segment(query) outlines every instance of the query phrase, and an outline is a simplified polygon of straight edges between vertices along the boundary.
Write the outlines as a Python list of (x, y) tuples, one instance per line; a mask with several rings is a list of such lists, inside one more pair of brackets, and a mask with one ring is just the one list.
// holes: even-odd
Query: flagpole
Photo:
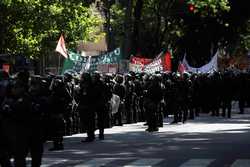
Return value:
[[(68, 58), (68, 55), (67, 50), (65, 45), (65, 41), (62, 34), (61, 35), (57, 44), (56, 51), (58, 52), (63, 56), (66, 58)], [(60, 70), (61, 62), (60, 54), (59, 56), (58, 61), (57, 73), (59, 74)]]
[[(42, 59), (42, 74), (45, 74), (46, 67), (45, 60), (45, 54), (43, 54)], [(47, 52), (46, 51), (46, 53), (47, 53)]]
[(57, 56), (59, 57), (58, 62), (58, 70), (57, 68), (58, 72), (57, 70), (59, 76), (60, 72), (59, 74), (60, 70), (60, 66), (61, 62), (61, 56)]

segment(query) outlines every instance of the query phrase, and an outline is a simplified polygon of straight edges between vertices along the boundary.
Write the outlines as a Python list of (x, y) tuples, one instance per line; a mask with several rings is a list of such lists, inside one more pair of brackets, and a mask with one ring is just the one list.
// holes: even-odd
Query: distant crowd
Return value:
[(158, 128), (163, 126), (163, 119), (173, 114), (173, 124), (180, 122), (184, 123), (189, 119), (193, 119), (201, 113), (207, 113), (213, 116), (231, 117), (232, 101), (238, 101), (240, 114), (244, 114), (244, 108), (250, 103), (250, 73), (237, 71), (214, 72), (213, 74), (165, 73), (160, 73), (151, 74), (130, 72), (126, 74), (102, 74), (98, 72), (88, 73), (87, 72), (77, 75), (67, 72), (63, 75), (31, 76), (28, 71), (24, 70), (12, 76), (1, 70), (0, 72), (0, 166), (5, 167), (11, 166), (10, 158), (14, 158), (14, 165), (17, 167), (26, 167), (26, 156), (30, 153), (32, 160), (32, 167), (39, 167), (41, 163), (44, 142), (49, 141), (53, 141), (53, 146), (49, 151), (64, 150), (63, 140), (63, 136), (86, 132), (87, 136), (80, 142), (92, 142), (96, 140), (95, 131), (99, 131), (98, 136), (99, 140), (105, 140), (105, 135), (104, 130), (113, 126), (121, 126), (125, 124), (140, 122), (144, 122), (147, 127), (146, 131), (151, 132), (158, 131)]

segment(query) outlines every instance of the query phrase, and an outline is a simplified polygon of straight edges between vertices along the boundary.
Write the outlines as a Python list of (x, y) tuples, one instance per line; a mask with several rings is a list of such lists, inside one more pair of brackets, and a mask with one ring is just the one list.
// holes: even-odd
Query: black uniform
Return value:
[(0, 154), (0, 165), (3, 167), (9, 167), (10, 165), (10, 153), (8, 147), (6, 146), (7, 142), (6, 143), (6, 138), (4, 138), (2, 126), (3, 119), (1, 115), (0, 116), (0, 143), (1, 141), (0, 146), (1, 147)]
[(94, 140), (95, 138), (95, 133), (94, 135), (95, 127), (95, 117), (96, 113), (92, 109), (93, 105), (95, 105), (95, 100), (92, 93), (92, 88), (93, 90), (92, 84), (91, 77), (89, 73), (83, 73), (81, 77), (80, 85), (80, 89), (77, 93), (76, 99), (78, 103), (78, 109), (80, 117), (82, 129), (87, 132), (87, 138), (84, 140), (82, 141), (86, 142), (90, 142)]
[(227, 73), (224, 73), (222, 81), (222, 95), (221, 100), (222, 98), (222, 116), (225, 117), (226, 115), (226, 111), (227, 113), (227, 117), (230, 118), (231, 118), (231, 110), (232, 106), (231, 103), (233, 99), (233, 93), (232, 89), (233, 91), (232, 79), (233, 79), (230, 72), (225, 72)]
[(108, 124), (109, 116), (110, 103), (109, 102), (112, 96), (112, 93), (108, 86), (100, 79), (100, 75), (98, 74), (94, 74), (92, 77), (93, 88), (91, 93), (93, 98), (95, 99), (92, 104), (92, 109), (96, 114), (97, 112), (97, 124), (99, 131), (99, 139), (103, 140), (104, 138), (104, 129), (110, 126)]
[(49, 114), (50, 120), (51, 136), (54, 146), (49, 150), (53, 151), (56, 150), (60, 150), (64, 149), (63, 144), (63, 137), (65, 133), (65, 124), (64, 115), (66, 111), (71, 100), (71, 98), (68, 93), (65, 87), (65, 84), (59, 79), (55, 79), (53, 82), (52, 91), (51, 96), (50, 96), (48, 101), (49, 105), (49, 110), (50, 108)]
[(146, 87), (145, 102), (145, 108), (147, 116), (147, 121), (148, 127), (147, 131), (151, 132), (156, 131), (158, 131), (158, 127), (157, 118), (158, 114), (156, 113), (159, 112), (159, 104), (163, 97), (161, 86), (156, 76), (153, 76), (149, 82), (147, 89)]
[(36, 140), (34, 137), (33, 133), (37, 131), (33, 124), (36, 122), (32, 109), (32, 103), (30, 95), (28, 94), (26, 82), (22, 81), (18, 78), (15, 84), (12, 86), (10, 95), (6, 97), (2, 105), (3, 119), (3, 130), (4, 130), (3, 134), (6, 139), (7, 143), (6, 144), (11, 152), (14, 158), (14, 162), (15, 166), (22, 167), (26, 167), (26, 161), (25, 159), (29, 151), (30, 151), (32, 158), (32, 166), (40, 166), (41, 162), (41, 156), (35, 156), (35, 152), (32, 148), (32, 146)]
[(10, 153), (7, 144), (6, 138), (3, 133), (4, 132), (3, 125), (3, 120), (4, 118), (2, 105), (4, 100), (8, 94), (7, 94), (9, 87), (9, 82), (8, 78), (4, 78), (0, 73), (0, 77), (3, 77), (0, 80), (0, 149), (0, 166), (2, 165), (4, 167), (9, 167), (10, 165)]
[(120, 104), (118, 110), (118, 111), (119, 112), (115, 113), (114, 118), (114, 124), (116, 124), (116, 119), (118, 122), (118, 124), (116, 125), (121, 126), (123, 125), (122, 120), (123, 117), (122, 108), (125, 96), (125, 86), (122, 84), (123, 80), (122, 76), (117, 76), (116, 81), (115, 85), (114, 83), (113, 92), (114, 94), (120, 97)]

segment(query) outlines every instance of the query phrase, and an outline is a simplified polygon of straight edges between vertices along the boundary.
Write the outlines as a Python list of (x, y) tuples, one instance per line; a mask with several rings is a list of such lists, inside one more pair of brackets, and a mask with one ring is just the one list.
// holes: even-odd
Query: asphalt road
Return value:
[[(80, 134), (64, 138), (65, 148), (63, 151), (52, 152), (46, 151), (51, 147), (51, 143), (46, 143), (42, 167), (57, 167), (61, 166), (84, 167), (149, 167), (153, 166), (158, 167), (250, 167), (250, 109), (248, 109), (244, 115), (237, 114), (237, 109), (234, 109), (231, 119), (220, 117), (211, 117), (210, 115), (204, 114), (194, 120), (189, 120), (184, 124), (171, 125), (172, 118), (168, 118), (164, 120), (164, 127), (159, 129), (159, 132), (150, 133), (145, 131), (146, 127), (141, 123), (125, 125), (121, 127), (115, 127), (106, 130), (105, 140), (101, 141), (97, 139), (91, 143), (83, 143), (79, 142), (87, 135)], [(96, 133), (98, 139), (98, 131)]]

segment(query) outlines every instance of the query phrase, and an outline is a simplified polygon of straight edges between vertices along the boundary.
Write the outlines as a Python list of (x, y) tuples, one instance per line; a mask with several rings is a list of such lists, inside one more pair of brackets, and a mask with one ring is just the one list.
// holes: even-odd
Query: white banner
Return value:
[(133, 71), (134, 72), (139, 73), (143, 71), (143, 65), (141, 64), (137, 64), (129, 63), (129, 71)]
[(147, 73), (154, 73), (159, 71), (163, 71), (162, 61), (162, 57), (163, 53), (162, 51), (151, 63), (144, 66), (144, 70), (143, 71)]
[(216, 71), (218, 71), (218, 56), (219, 52), (217, 51), (216, 53), (209, 63), (201, 67), (197, 68), (191, 67), (188, 63), (186, 59), (186, 57), (185, 55), (182, 62), (186, 69), (184, 69), (188, 72), (195, 73), (212, 73)]

